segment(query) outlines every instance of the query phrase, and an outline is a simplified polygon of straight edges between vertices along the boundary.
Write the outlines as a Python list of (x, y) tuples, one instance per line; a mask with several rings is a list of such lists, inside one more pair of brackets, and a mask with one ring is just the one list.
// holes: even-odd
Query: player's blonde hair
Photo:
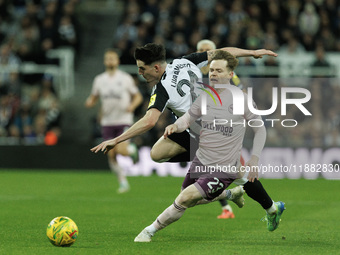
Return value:
[(208, 44), (210, 45), (212, 50), (215, 50), (216, 49), (216, 45), (213, 41), (206, 39), (202, 40), (197, 43), (197, 50), (199, 50), (202, 46), (204, 44)]
[(116, 50), (112, 48), (108, 48), (104, 51), (104, 55), (107, 53), (114, 53), (118, 55), (116, 56), (120, 56), (119, 52)]

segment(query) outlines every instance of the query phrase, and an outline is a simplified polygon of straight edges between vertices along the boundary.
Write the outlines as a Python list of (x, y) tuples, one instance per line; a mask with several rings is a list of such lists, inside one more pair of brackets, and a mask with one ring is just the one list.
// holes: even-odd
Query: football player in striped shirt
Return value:
[[(185, 114), (198, 96), (203, 86), (203, 82), (199, 82), (202, 78), (202, 74), (200, 68), (208, 64), (211, 60), (215, 50), (199, 53), (193, 53), (174, 60), (169, 65), (166, 61), (166, 54), (164, 46), (153, 43), (149, 43), (142, 47), (135, 48), (135, 57), (139, 72), (148, 83), (154, 86), (152, 91), (148, 108), (145, 115), (122, 134), (115, 138), (105, 141), (90, 150), (95, 153), (101, 151), (105, 154), (118, 144), (126, 140), (144, 133), (154, 127), (165, 108), (170, 109), (176, 117), (180, 117)], [(185, 130), (180, 133), (173, 133), (166, 139), (162, 136), (154, 145), (151, 150), (151, 158), (157, 162), (187, 162), (193, 159), (197, 150), (197, 137), (200, 133), (201, 127), (199, 123), (193, 122), (190, 126), (190, 130)], [(244, 185), (244, 189), (247, 195), (259, 203), (265, 209), (270, 208), (273, 204), (273, 202), (264, 189), (260, 181), (256, 180), (253, 182), (248, 182)], [(264, 49), (254, 50), (247, 50), (231, 47), (226, 47), (219, 50), (226, 51), (236, 57), (245, 57), (252, 56), (255, 58), (260, 58), (264, 55), (277, 57), (277, 54), (269, 50)]]

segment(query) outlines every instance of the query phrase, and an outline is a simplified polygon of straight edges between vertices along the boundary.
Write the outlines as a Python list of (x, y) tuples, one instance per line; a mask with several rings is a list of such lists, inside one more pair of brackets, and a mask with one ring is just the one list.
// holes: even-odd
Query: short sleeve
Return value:
[(152, 108), (155, 108), (162, 112), (164, 112), (163, 111), (167, 105), (169, 100), (169, 96), (166, 90), (160, 81), (155, 86), (151, 95), (148, 107), (147, 111), (148, 110)]
[(99, 91), (99, 78), (97, 77), (96, 76), (93, 82), (91, 94), (93, 96), (99, 96), (100, 92)]
[(196, 65), (200, 67), (201, 66), (207, 65), (208, 61), (208, 57), (207, 52), (204, 52), (200, 53), (193, 53), (182, 57), (190, 61)]
[(135, 83), (134, 79), (128, 74), (127, 73), (126, 78), (128, 90), (131, 95), (134, 95), (138, 93), (139, 92), (138, 88)]

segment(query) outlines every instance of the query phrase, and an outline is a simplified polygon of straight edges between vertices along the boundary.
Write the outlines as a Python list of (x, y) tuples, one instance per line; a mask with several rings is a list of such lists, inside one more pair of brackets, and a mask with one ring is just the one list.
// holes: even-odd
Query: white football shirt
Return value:
[[(244, 136), (246, 129), (248, 120), (261, 119), (261, 117), (250, 112), (247, 103), (247, 95), (243, 91), (244, 98), (244, 115), (233, 115), (233, 96), (229, 89), (226, 89), (219, 94), (222, 104), (216, 99), (216, 104), (208, 94), (206, 98), (207, 102), (207, 110), (205, 115), (202, 115), (202, 100), (203, 94), (200, 95), (190, 108), (189, 113), (194, 119), (201, 118), (202, 126), (200, 137), (199, 148), (196, 154), (197, 158), (201, 161), (203, 165), (234, 165), (239, 160), (241, 152)], [(256, 143), (253, 148), (257, 151), (261, 151), (266, 137), (262, 137), (263, 142), (258, 145), (262, 148), (256, 148)], [(234, 85), (225, 85), (229, 87)]]
[[(181, 117), (186, 112), (187, 112), (192, 104), (201, 92), (198, 88), (204, 86), (196, 82), (202, 80), (202, 75), (200, 71), (200, 67), (207, 64), (207, 52), (201, 53), (193, 53), (182, 58), (173, 60), (172, 62), (168, 64), (161, 79), (154, 87), (152, 91), (149, 104), (148, 109), (155, 108), (162, 112), (167, 108), (171, 110), (176, 117)], [(196, 123), (189, 128), (198, 134), (200, 128)]]
[(132, 95), (138, 93), (138, 89), (131, 75), (127, 73), (117, 69), (113, 75), (109, 75), (107, 72), (97, 75), (94, 80), (91, 94), (95, 96), (99, 96), (102, 104), (101, 108), (102, 112), (101, 125), (103, 126), (126, 125), (132, 125), (133, 121), (133, 113), (127, 111), (127, 109), (131, 103)]

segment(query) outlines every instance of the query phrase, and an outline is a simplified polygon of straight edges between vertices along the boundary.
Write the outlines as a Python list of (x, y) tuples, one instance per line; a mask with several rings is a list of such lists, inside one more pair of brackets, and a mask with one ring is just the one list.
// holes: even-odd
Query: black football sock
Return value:
[(244, 189), (248, 196), (259, 203), (264, 209), (267, 209), (271, 207), (273, 202), (262, 185), (261, 182), (256, 179), (254, 182), (249, 182), (249, 181), (244, 185)]
[(223, 199), (219, 200), (219, 201), (222, 207), (225, 206), (229, 205), (228, 204), (228, 203), (226, 199)]

